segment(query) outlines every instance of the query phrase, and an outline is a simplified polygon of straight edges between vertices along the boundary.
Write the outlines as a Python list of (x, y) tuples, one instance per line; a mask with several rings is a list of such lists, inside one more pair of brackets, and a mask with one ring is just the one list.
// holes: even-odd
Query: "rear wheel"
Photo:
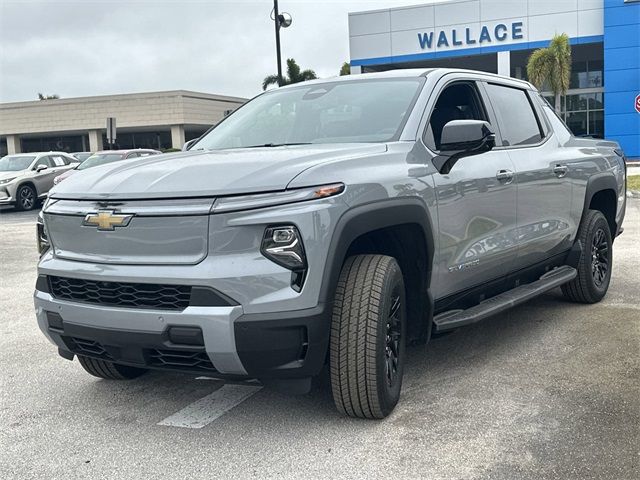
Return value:
[(401, 270), (394, 258), (380, 255), (358, 255), (348, 259), (342, 269), (336, 292), (332, 320), (330, 347), (330, 373), (333, 398), (339, 411), (349, 416), (373, 419), (381, 419), (390, 414), (399, 400), (405, 361), (406, 316), (405, 291)]
[(35, 189), (29, 185), (23, 185), (18, 188), (16, 195), (16, 208), (19, 210), (30, 210), (34, 208), (36, 204), (37, 198)]
[(113, 380), (124, 380), (137, 378), (148, 371), (145, 369), (122, 365), (110, 362), (104, 360), (81, 356), (77, 356), (78, 360), (86, 372), (96, 377)]
[(583, 249), (577, 268), (578, 274), (575, 279), (562, 286), (562, 293), (570, 300), (581, 303), (597, 303), (606, 295), (609, 286), (612, 270), (612, 238), (609, 224), (601, 211), (589, 210), (582, 221), (578, 234), (577, 239), (581, 241)]

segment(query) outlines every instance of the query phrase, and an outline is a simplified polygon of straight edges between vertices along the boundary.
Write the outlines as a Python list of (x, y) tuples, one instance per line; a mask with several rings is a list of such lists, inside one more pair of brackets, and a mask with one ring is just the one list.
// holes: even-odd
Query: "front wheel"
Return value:
[(29, 185), (23, 185), (18, 188), (16, 195), (16, 207), (18, 210), (25, 211), (33, 209), (36, 205), (37, 197), (35, 189)]
[(582, 221), (576, 238), (582, 243), (583, 249), (577, 268), (578, 274), (575, 279), (562, 286), (562, 291), (566, 298), (578, 303), (597, 303), (606, 295), (609, 286), (612, 270), (612, 237), (609, 225), (601, 211), (589, 210)]
[(122, 365), (107, 361), (78, 355), (78, 359), (80, 364), (86, 372), (96, 377), (111, 380), (125, 380), (137, 378), (147, 372), (146, 369)]
[(336, 291), (332, 317), (330, 348), (330, 373), (333, 398), (339, 411), (351, 417), (379, 419), (389, 416), (399, 400), (405, 361), (406, 315), (405, 290), (402, 273), (394, 257), (380, 255), (359, 255), (348, 258), (342, 269)]

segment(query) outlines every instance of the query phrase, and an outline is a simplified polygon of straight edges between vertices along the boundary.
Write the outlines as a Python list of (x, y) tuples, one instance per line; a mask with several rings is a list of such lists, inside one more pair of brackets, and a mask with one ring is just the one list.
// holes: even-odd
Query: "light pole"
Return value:
[(282, 76), (281, 57), (280, 44), (280, 37), (279, 33), (281, 27), (286, 28), (290, 26), (292, 22), (292, 17), (288, 13), (284, 12), (281, 14), (279, 14), (278, 5), (278, 0), (274, 0), (273, 14), (273, 18), (275, 26), (276, 48), (277, 63), (277, 67), (278, 85), (282, 86), (283, 81)]

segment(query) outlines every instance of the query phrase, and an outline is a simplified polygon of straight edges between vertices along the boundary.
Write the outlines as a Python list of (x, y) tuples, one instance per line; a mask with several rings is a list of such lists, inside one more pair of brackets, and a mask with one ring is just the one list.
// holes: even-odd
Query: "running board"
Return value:
[(574, 279), (577, 275), (577, 270), (569, 266), (562, 266), (546, 273), (536, 281), (515, 288), (485, 300), (475, 306), (465, 310), (453, 310), (440, 313), (434, 317), (436, 332), (442, 332), (478, 322), (486, 318), (528, 301), (545, 292), (553, 289)]

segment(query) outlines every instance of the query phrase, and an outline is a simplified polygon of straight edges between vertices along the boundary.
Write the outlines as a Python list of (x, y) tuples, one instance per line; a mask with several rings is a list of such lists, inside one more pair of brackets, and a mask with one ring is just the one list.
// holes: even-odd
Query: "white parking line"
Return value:
[(229, 385), (224, 385), (219, 389), (212, 393), (198, 400), (172, 415), (159, 422), (158, 425), (186, 428), (202, 428), (221, 416), (263, 388), (259, 386)]

